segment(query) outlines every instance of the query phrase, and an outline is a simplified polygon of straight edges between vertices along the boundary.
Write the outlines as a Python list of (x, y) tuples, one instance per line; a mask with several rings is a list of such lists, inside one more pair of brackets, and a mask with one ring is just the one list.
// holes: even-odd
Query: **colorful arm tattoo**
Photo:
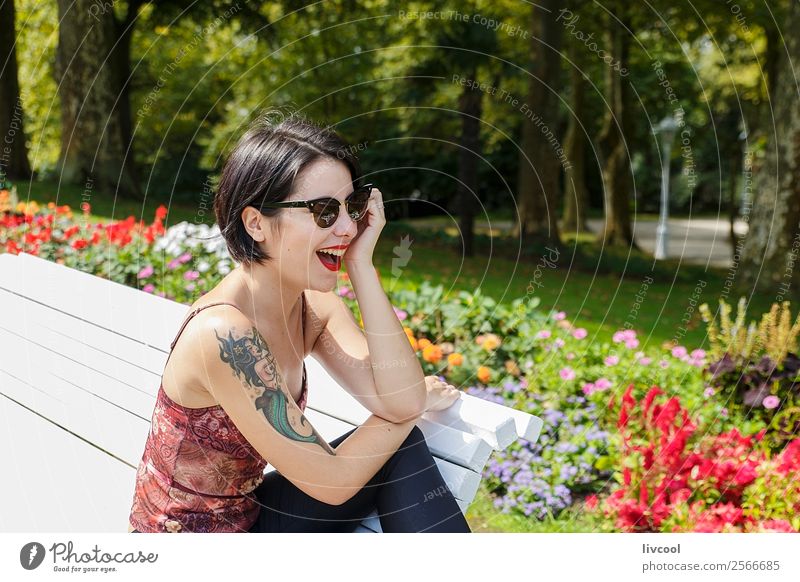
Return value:
[[(255, 401), (256, 408), (262, 412), (269, 423), (277, 432), (290, 439), (300, 442), (318, 443), (328, 454), (335, 455), (335, 451), (326, 443), (301, 412), (299, 425), (311, 427), (312, 435), (303, 435), (297, 432), (291, 424), (288, 417), (289, 399), (281, 388), (282, 381), (273, 355), (257, 329), (253, 326), (250, 331), (237, 338), (229, 331), (227, 337), (221, 337), (215, 332), (219, 345), (221, 359), (230, 366), (238, 378), (254, 389), (259, 394)], [(267, 378), (266, 383), (259, 371)]]

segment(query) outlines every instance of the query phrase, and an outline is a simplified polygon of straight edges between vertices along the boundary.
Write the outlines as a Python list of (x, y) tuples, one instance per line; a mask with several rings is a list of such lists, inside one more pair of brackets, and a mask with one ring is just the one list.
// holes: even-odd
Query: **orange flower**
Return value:
[(500, 337), (494, 334), (490, 333), (491, 334), (486, 334), (481, 344), (482, 348), (487, 351), (491, 351), (497, 348), (501, 343)]
[(484, 384), (488, 384), (491, 377), (491, 370), (484, 366), (480, 366), (477, 371), (477, 376), (478, 380)]
[(407, 327), (404, 326), (403, 329), (407, 336), (412, 337), (413, 337), (413, 331), (411, 328)]
[(423, 359), (428, 362), (433, 363), (439, 362), (442, 358), (442, 352), (441, 348), (433, 344), (429, 344), (423, 348)]
[(432, 341), (431, 343), (429, 339), (422, 338), (418, 340), (418, 344), (420, 349), (424, 349), (429, 346), (432, 345)]
[(407, 336), (412, 347), (414, 351), (418, 351), (419, 347), (417, 341), (414, 337), (409, 335), (410, 336)]
[(463, 355), (457, 352), (454, 352), (447, 356), (449, 366), (459, 366), (463, 364)]
[(516, 362), (510, 359), (505, 361), (505, 368), (508, 373), (514, 376), (519, 376), (521, 372)]

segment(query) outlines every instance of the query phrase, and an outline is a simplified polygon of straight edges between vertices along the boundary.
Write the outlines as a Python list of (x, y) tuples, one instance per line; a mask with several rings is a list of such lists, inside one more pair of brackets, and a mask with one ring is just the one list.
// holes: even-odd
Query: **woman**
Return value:
[[(231, 256), (239, 265), (196, 303), (173, 341), (161, 383), (142, 460), (138, 468), (129, 532), (352, 532), (361, 520), (377, 508), (384, 532), (470, 532), (469, 527), (440, 474), (416, 421), (427, 410), (442, 410), (452, 405), (461, 393), (433, 377), (426, 378), (372, 266), (372, 254), (385, 220), (381, 190), (360, 183), (360, 168), (352, 150), (336, 133), (293, 116), (275, 125), (264, 116), (241, 138), (224, 166), (213, 208)], [(324, 365), (332, 377), (372, 413), (363, 424), (327, 443), (303, 414), (308, 390), (303, 359), (310, 353)], [(361, 331), (349, 309), (333, 291), (343, 260), (361, 311), (365, 330)], [(277, 469), (264, 477), (267, 461)]]

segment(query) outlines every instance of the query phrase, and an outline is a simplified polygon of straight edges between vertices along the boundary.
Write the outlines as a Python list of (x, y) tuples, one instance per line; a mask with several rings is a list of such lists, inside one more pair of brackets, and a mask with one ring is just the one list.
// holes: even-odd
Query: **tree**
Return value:
[(602, 130), (597, 139), (598, 149), (602, 162), (602, 174), (605, 223), (598, 239), (605, 244), (638, 248), (633, 239), (630, 210), (629, 206), (632, 192), (632, 170), (630, 160), (631, 110), (629, 81), (623, 79), (625, 72), (630, 70), (629, 60), (630, 44), (633, 34), (629, 8), (624, 0), (616, 0), (607, 4), (606, 42), (614, 65), (605, 68), (607, 109)]
[(564, 146), (566, 156), (568, 163), (564, 169), (564, 207), (562, 223), (562, 230), (580, 233), (587, 230), (586, 220), (589, 201), (585, 180), (585, 154), (588, 143), (585, 124), (586, 102), (586, 85), (588, 80), (584, 77), (581, 54), (576, 42), (568, 42), (568, 52), (570, 64), (570, 110), (569, 123)]
[(132, 154), (126, 141), (123, 113), (118, 105), (119, 86), (112, 56), (112, 48), (117, 38), (112, 10), (98, 10), (94, 0), (58, 0), (60, 26), (55, 69), (61, 103), (61, 120), (62, 124), (61, 153), (57, 168), (62, 180), (72, 183), (85, 183), (87, 188), (118, 192), (122, 196), (141, 199), (141, 190), (134, 170)]
[(562, 142), (558, 137), (559, 119), (558, 93), (560, 82), (560, 51), (563, 26), (556, 21), (559, 3), (555, 0), (544, 0), (531, 8), (530, 77), (528, 81), (527, 107), (523, 109), (518, 177), (519, 212), (513, 235), (524, 239), (560, 245), (558, 218), (559, 187), (562, 150)]
[[(785, 48), (779, 52), (776, 65), (772, 104), (774, 111), (774, 124), (770, 132), (764, 163), (758, 168), (754, 178), (756, 183), (748, 233), (744, 242), (741, 257), (741, 287), (777, 291), (779, 297), (788, 298), (789, 294), (798, 295), (796, 286), (800, 279), (800, 186), (800, 109), (798, 102), (800, 91), (795, 69), (800, 60), (800, 40), (796, 34), (784, 33)], [(800, 25), (800, 4), (792, 2), (785, 20), (785, 31), (799, 30)]]
[(29, 163), (23, 121), (23, 110), (18, 79), (18, 69), (16, 53), (15, 16), (14, 1), (10, 0), (0, 1), (0, 184), (6, 177), (14, 180), (31, 178), (31, 168)]

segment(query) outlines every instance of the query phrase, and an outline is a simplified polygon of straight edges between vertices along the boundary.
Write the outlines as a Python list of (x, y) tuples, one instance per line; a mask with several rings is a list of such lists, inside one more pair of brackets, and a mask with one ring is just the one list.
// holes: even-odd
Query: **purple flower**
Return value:
[(709, 387), (706, 388), (704, 392), (704, 396), (707, 398), (712, 396), (715, 394), (715, 390), (714, 388), (709, 386)]
[(187, 281), (192, 281), (196, 280), (199, 276), (199, 272), (197, 271), (187, 271), (184, 275), (184, 279), (189, 280)]
[(581, 339), (585, 338), (588, 334), (587, 330), (584, 328), (576, 328), (572, 333), (573, 337), (577, 339)]
[(140, 271), (137, 276), (139, 280), (140, 279), (146, 278), (150, 276), (154, 273), (154, 268), (150, 265), (149, 265), (140, 270)]
[(560, 377), (565, 380), (570, 380), (575, 379), (576, 375), (573, 369), (569, 367), (566, 367), (560, 370)]
[(550, 337), (552, 333), (548, 330), (541, 330), (534, 336), (538, 339), (545, 339)]
[(763, 406), (768, 409), (774, 409), (781, 403), (777, 396), (771, 395), (764, 398), (762, 402)]
[(605, 358), (604, 362), (606, 366), (613, 366), (619, 363), (619, 357), (615, 355), (612, 355)]
[(666, 369), (669, 365), (668, 361), (667, 361), (663, 359), (659, 361), (659, 366), (664, 369)]

